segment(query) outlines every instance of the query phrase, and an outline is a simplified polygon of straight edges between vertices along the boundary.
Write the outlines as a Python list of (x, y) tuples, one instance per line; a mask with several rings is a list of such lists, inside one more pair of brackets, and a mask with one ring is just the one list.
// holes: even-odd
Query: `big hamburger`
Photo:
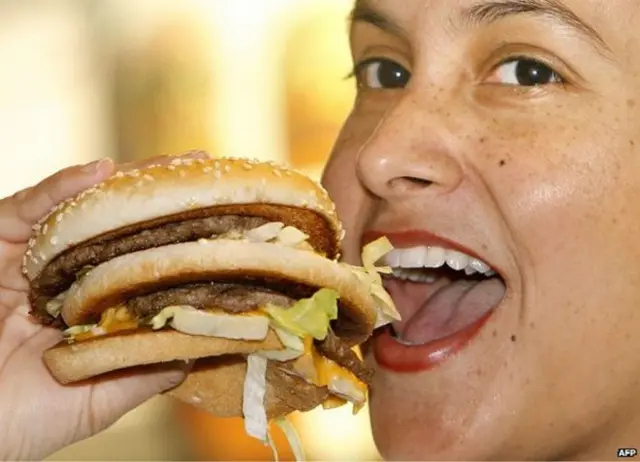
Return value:
[(179, 360), (197, 360), (187, 379), (169, 394), (222, 417), (243, 416), (248, 433), (266, 442), (268, 422), (296, 411), (307, 411), (319, 405), (330, 407), (351, 402), (356, 412), (365, 402), (372, 373), (352, 349), (369, 338), (374, 328), (399, 317), (391, 300), (382, 287), (380, 273), (388, 269), (373, 266), (390, 248), (388, 241), (379, 241), (364, 248), (362, 268), (337, 262), (343, 230), (327, 192), (309, 177), (275, 164), (239, 159), (175, 160), (167, 165), (156, 165), (119, 174), (59, 205), (35, 227), (24, 260), (24, 274), (30, 282), (32, 313), (41, 323), (64, 330), (64, 341), (45, 352), (44, 362), (58, 382), (68, 384), (130, 367)]

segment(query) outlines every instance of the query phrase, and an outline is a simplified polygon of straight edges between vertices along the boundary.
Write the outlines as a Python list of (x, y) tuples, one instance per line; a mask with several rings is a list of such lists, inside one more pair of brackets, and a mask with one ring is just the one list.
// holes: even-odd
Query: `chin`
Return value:
[(375, 364), (372, 353), (368, 352), (365, 362), (374, 366), (376, 370), (371, 389), (370, 402), (370, 414), (372, 431), (377, 450), (385, 460), (491, 460), (518, 459), (521, 452), (508, 443), (513, 424), (503, 403), (497, 399), (502, 394), (492, 391), (498, 383), (480, 385), (477, 381), (483, 379), (477, 367), (469, 366), (473, 359), (464, 357), (452, 358), (437, 371), (432, 370), (409, 374), (403, 374), (389, 371)]

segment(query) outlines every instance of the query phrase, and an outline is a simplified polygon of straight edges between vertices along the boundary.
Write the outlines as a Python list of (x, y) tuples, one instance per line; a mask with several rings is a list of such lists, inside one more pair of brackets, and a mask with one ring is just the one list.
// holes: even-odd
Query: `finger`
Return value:
[(174, 362), (123, 371), (112, 374), (113, 379), (99, 381), (94, 386), (89, 410), (92, 416), (96, 431), (107, 427), (127, 413), (157, 395), (179, 385), (186, 377), (194, 362), (174, 361)]
[(15, 243), (26, 241), (32, 233), (32, 227), (56, 205), (64, 200), (74, 196), (86, 189), (105, 179), (113, 172), (114, 164), (110, 159), (102, 159), (83, 166), (75, 166), (64, 169), (49, 177), (34, 186), (21, 191), (10, 197), (0, 200), (0, 239)]
[(131, 170), (140, 169), (154, 165), (167, 165), (177, 159), (206, 159), (210, 157), (205, 151), (194, 150), (175, 155), (165, 155), (147, 158), (131, 162), (120, 164), (116, 167), (118, 171), (126, 172)]

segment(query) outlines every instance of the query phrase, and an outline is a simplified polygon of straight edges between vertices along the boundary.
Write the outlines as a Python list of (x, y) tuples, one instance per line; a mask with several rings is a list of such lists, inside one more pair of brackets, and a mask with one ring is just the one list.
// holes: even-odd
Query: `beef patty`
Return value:
[(39, 294), (53, 296), (67, 289), (74, 281), (77, 273), (87, 266), (96, 266), (119, 256), (134, 252), (162, 246), (194, 241), (203, 238), (209, 238), (233, 231), (242, 232), (258, 227), (269, 221), (263, 217), (226, 215), (200, 218), (168, 223), (114, 239), (85, 243), (72, 248), (51, 261), (44, 269), (33, 285), (33, 290)]
[(269, 303), (284, 307), (291, 307), (297, 300), (294, 298), (266, 287), (235, 283), (218, 282), (206, 284), (188, 284), (131, 298), (125, 303), (128, 309), (134, 317), (143, 319), (152, 317), (159, 313), (164, 307), (179, 305), (189, 305), (199, 309), (204, 309), (214, 307), (229, 313), (241, 313), (255, 310)]
[(341, 366), (351, 371), (363, 382), (370, 386), (374, 374), (374, 370), (364, 365), (364, 364), (353, 350), (348, 347), (345, 343), (332, 332), (331, 331), (323, 341), (316, 342), (316, 347), (320, 354), (332, 360)]

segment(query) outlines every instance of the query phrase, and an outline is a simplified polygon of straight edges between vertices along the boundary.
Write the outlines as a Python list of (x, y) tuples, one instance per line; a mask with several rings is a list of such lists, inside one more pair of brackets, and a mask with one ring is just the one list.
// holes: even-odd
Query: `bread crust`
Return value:
[(264, 341), (248, 341), (189, 335), (167, 328), (156, 331), (142, 329), (105, 336), (70, 344), (64, 342), (44, 352), (44, 363), (56, 379), (63, 384), (73, 383), (109, 372), (142, 365), (154, 364), (178, 360), (187, 360), (224, 355), (243, 354), (250, 354), (260, 350), (279, 350), (283, 347), (276, 334), (270, 330)]
[(138, 223), (208, 207), (248, 204), (270, 204), (296, 207), (311, 210), (323, 217), (330, 225), (335, 243), (334, 248), (339, 249), (343, 231), (335, 210), (335, 206), (322, 186), (308, 177), (291, 169), (272, 163), (230, 158), (210, 159), (186, 159), (176, 158), (171, 164), (150, 166), (143, 169), (117, 174), (99, 184), (60, 204), (37, 224), (23, 261), (23, 272), (31, 282), (35, 280), (46, 265), (63, 252), (85, 241), (121, 228), (132, 226)]
[(90, 323), (105, 309), (119, 304), (144, 289), (150, 291), (180, 283), (250, 278), (274, 279), (317, 288), (335, 289), (340, 295), (339, 319), (336, 325), (336, 334), (352, 346), (366, 340), (373, 330), (375, 321), (375, 302), (366, 285), (362, 283), (348, 267), (311, 252), (271, 243), (254, 243), (235, 240), (217, 239), (171, 245), (128, 254), (115, 258), (96, 267), (70, 289), (61, 310), (61, 315), (68, 326)]

